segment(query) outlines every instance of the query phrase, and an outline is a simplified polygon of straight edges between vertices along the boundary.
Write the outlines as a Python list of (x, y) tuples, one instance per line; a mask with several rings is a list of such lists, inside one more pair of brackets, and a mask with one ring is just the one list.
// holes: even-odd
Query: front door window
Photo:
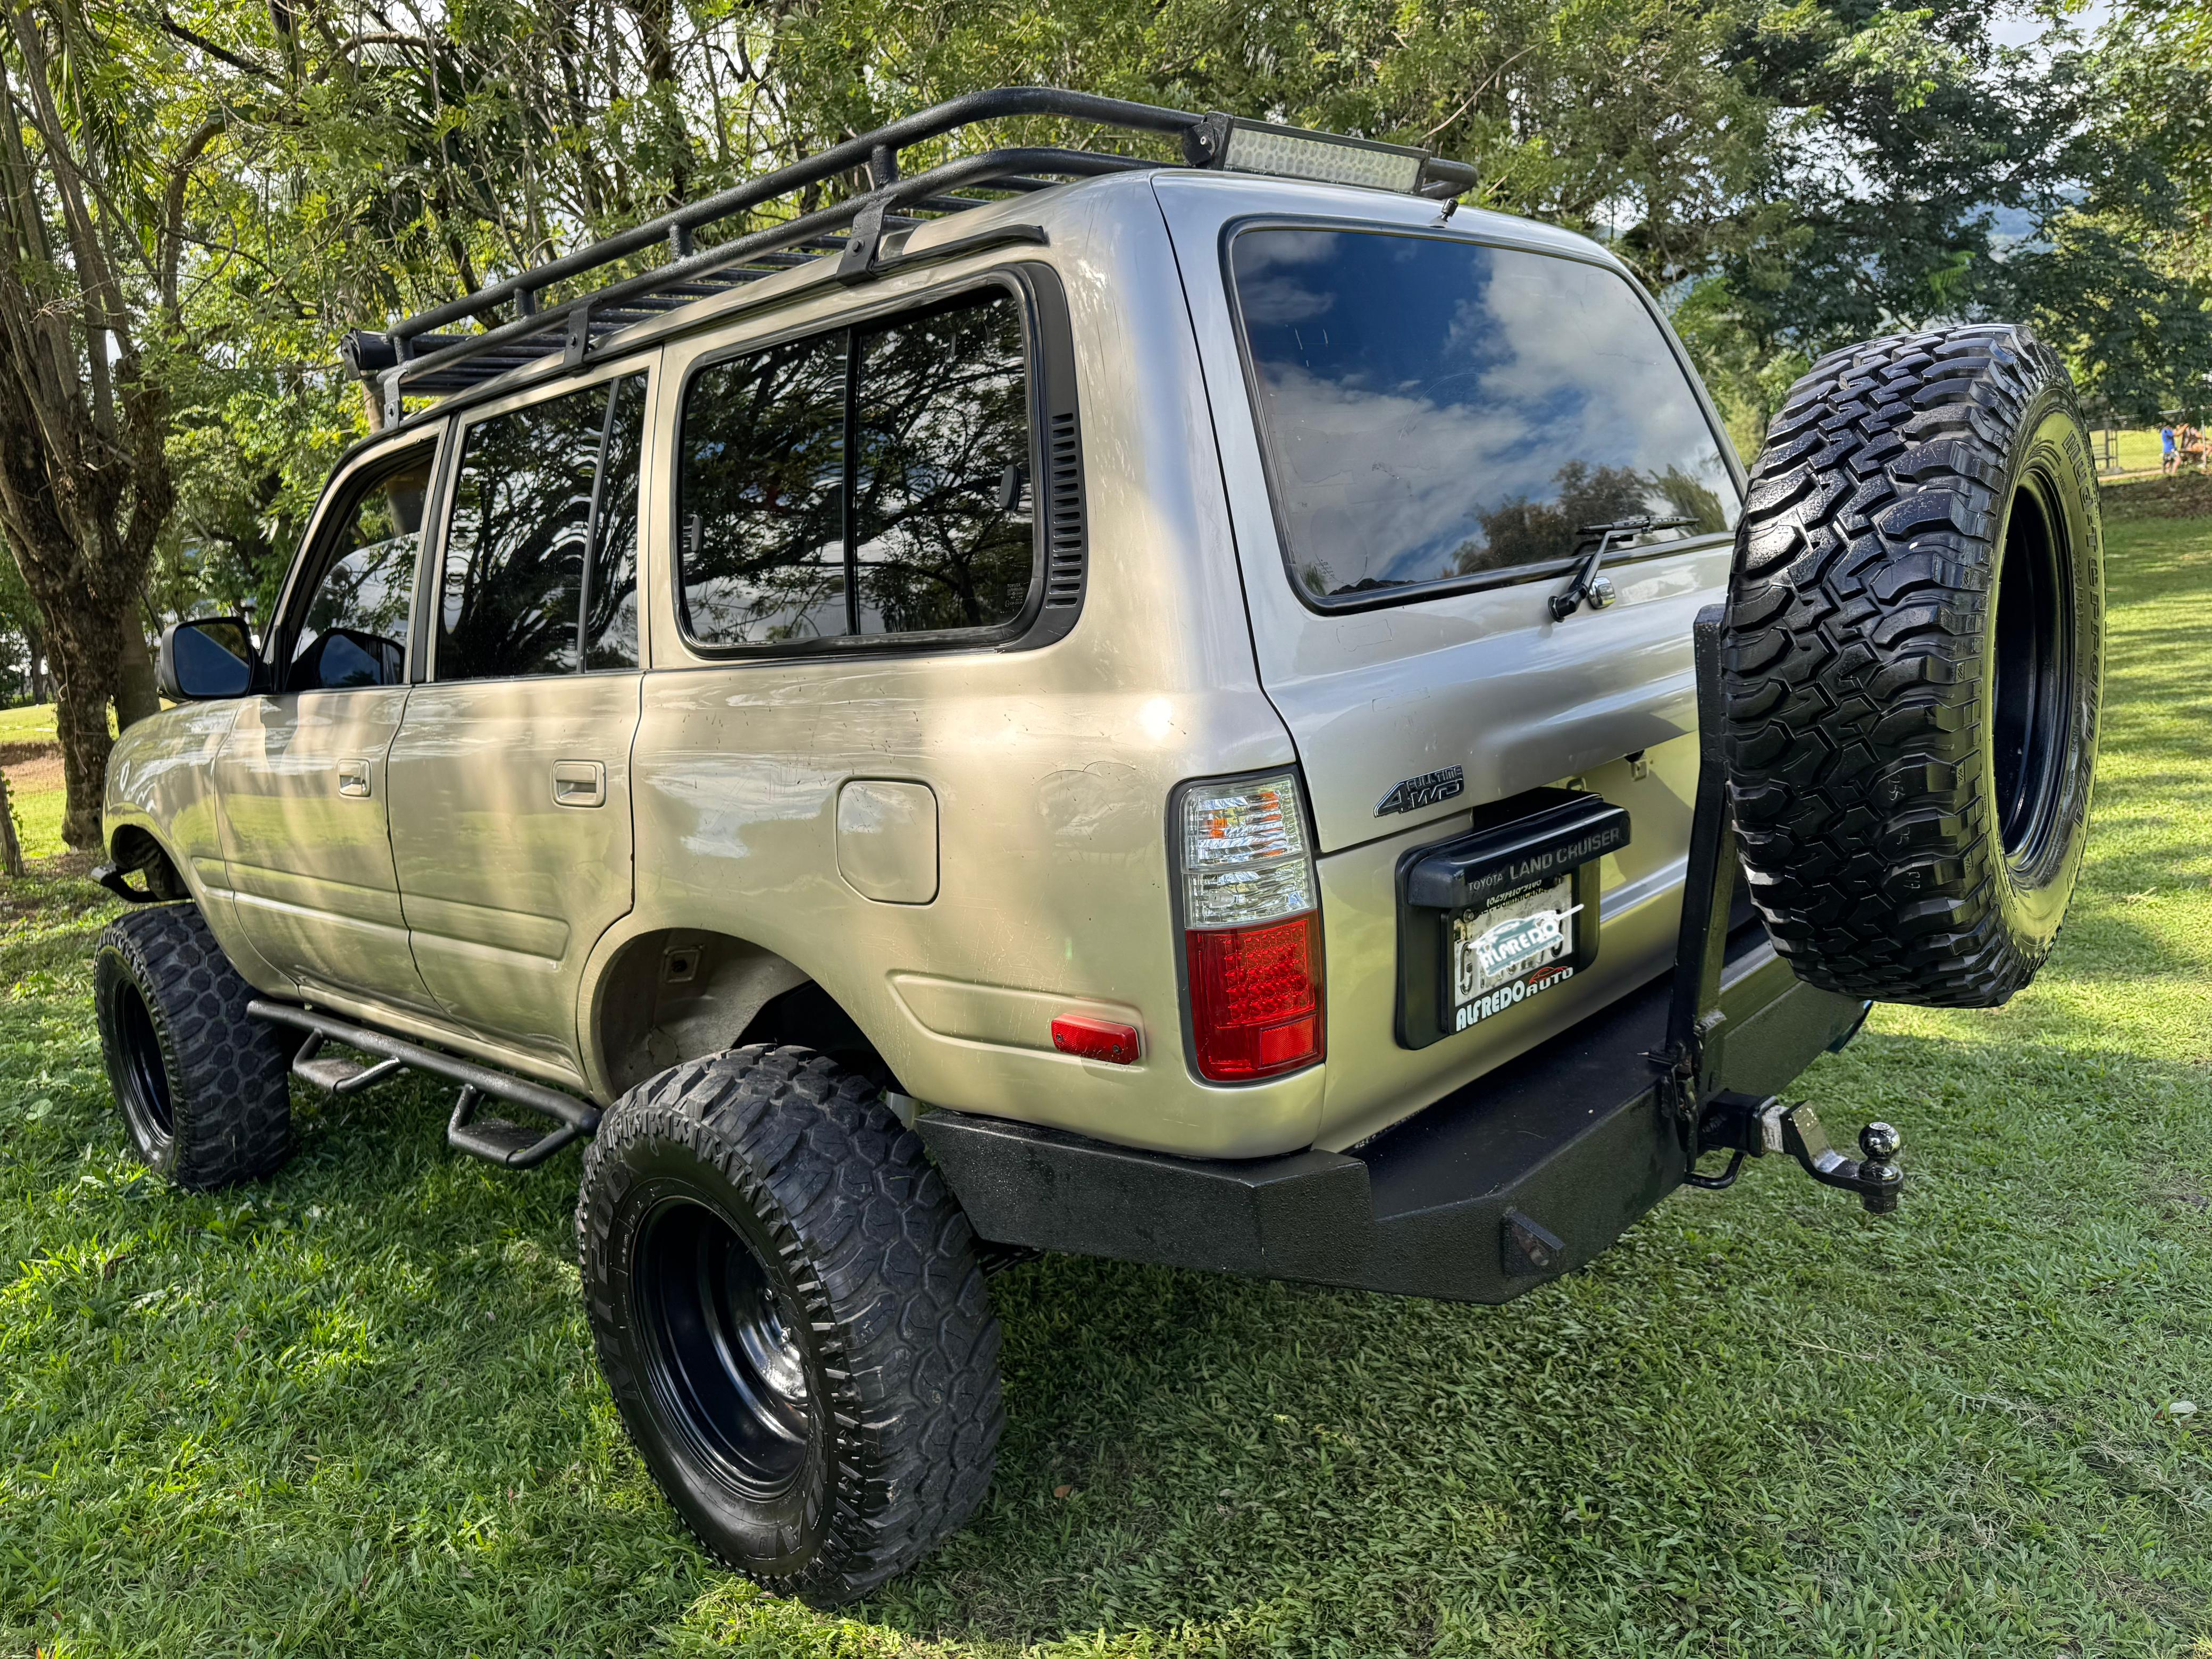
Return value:
[(321, 570), (295, 635), (284, 678), (284, 690), (294, 691), (397, 684), (404, 680), (405, 648), (434, 446), (423, 445), (406, 452), (349, 486), (349, 496), (326, 522)]

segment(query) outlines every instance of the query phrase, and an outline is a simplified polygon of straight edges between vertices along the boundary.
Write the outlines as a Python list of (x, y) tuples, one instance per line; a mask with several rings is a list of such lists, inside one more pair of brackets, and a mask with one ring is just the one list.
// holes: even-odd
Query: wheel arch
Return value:
[(609, 1101), (673, 1066), (753, 1042), (796, 1042), (834, 1055), (853, 1068), (891, 1079), (878, 1048), (837, 994), (800, 963), (756, 939), (716, 927), (664, 923), (635, 925), (601, 942), (583, 992), (580, 1035), (588, 1080)]
[(110, 858), (119, 871), (144, 875), (149, 890), (157, 899), (198, 901), (201, 896), (189, 872), (189, 861), (178, 858), (149, 814), (139, 810), (115, 811), (112, 806), (106, 816), (106, 839)]

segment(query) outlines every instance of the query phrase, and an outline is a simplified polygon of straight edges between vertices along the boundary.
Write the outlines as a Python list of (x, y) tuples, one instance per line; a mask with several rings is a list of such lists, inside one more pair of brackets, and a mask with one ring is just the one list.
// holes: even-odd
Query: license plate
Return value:
[(1446, 935), (1447, 968), (1454, 1011), (1452, 1030), (1463, 1030), (1573, 976), (1578, 908), (1573, 902), (1571, 875), (1505, 894), (1481, 908), (1455, 913)]

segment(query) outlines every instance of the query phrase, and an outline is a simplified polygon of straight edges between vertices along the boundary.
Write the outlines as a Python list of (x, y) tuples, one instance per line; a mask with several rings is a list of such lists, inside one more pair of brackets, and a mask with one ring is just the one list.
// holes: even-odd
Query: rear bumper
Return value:
[[(1503, 1303), (1593, 1259), (1680, 1182), (1688, 1163), (1682, 1134), (1659, 1100), (1653, 1054), (1665, 1046), (1671, 978), (1665, 976), (1345, 1154), (1311, 1151), (1254, 1161), (1200, 1161), (1119, 1147), (1061, 1132), (943, 1110), (925, 1115), (917, 1126), (981, 1237), (1000, 1243), (1461, 1301)], [(1724, 1091), (1777, 1094), (1823, 1050), (1850, 1036), (1864, 1005), (1801, 983), (1759, 939), (1723, 981), (1721, 1041), (1711, 1073)], [(1508, 1212), (1559, 1241), (1541, 1269), (1508, 1236)]]

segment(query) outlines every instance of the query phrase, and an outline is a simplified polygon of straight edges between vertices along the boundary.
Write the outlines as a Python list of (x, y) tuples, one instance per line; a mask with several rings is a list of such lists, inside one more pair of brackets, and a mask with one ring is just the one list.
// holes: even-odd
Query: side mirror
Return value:
[(162, 636), (156, 670), (157, 686), (163, 697), (176, 702), (229, 698), (246, 695), (254, 688), (257, 665), (248, 623), (239, 617), (181, 622), (172, 625)]

